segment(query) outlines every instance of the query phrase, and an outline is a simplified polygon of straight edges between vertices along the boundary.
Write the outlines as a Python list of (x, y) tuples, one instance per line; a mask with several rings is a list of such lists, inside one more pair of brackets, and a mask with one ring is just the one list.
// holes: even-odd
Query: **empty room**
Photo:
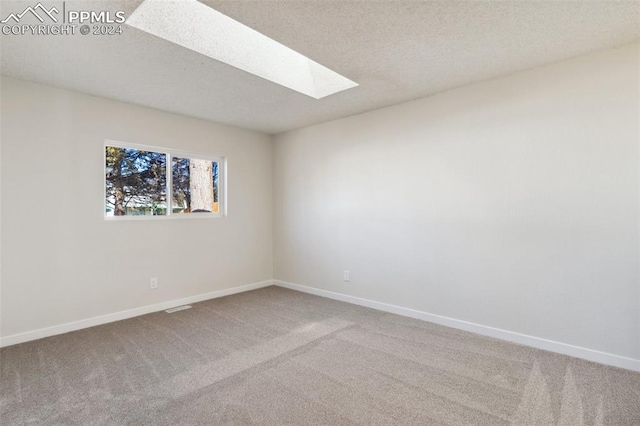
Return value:
[(0, 9), (0, 425), (443, 425), (640, 426), (640, 2), (619, 0), (423, 0), (1, 0)]

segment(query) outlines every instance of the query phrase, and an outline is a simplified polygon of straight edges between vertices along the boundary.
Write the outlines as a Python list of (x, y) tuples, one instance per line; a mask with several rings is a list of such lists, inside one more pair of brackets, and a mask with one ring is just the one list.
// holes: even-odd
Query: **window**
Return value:
[(140, 218), (157, 217), (188, 217), (196, 215), (203, 217), (216, 217), (222, 215), (222, 169), (224, 165), (224, 158), (189, 153), (161, 148), (107, 141), (105, 145), (105, 218), (134, 217)]
[(172, 158), (171, 166), (172, 170), (172, 213), (219, 213), (219, 208), (218, 194), (219, 190), (219, 162), (192, 158), (182, 158), (177, 156)]
[(136, 149), (110, 146), (106, 146), (105, 153), (106, 208), (105, 212), (107, 216), (144, 215), (167, 215), (166, 200), (166, 164), (167, 154), (158, 152)]

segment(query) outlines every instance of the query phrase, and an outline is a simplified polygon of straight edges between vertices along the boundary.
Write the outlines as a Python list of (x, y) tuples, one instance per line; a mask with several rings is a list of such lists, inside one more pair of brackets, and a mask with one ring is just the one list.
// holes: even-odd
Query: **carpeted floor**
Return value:
[(302, 425), (446, 425), (640, 425), (640, 374), (517, 345), (423, 322), (276, 287), (267, 288), (195, 304), (192, 309), (170, 314), (162, 312), (0, 349), (0, 425), (219, 425), (223, 424)]

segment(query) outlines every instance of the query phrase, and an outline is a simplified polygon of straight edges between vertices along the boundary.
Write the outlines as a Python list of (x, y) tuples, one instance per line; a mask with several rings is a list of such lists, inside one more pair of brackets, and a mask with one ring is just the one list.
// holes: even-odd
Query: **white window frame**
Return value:
[[(105, 140), (103, 147), (102, 177), (103, 179), (103, 196), (102, 215), (106, 221), (141, 220), (194, 219), (203, 219), (222, 218), (227, 216), (227, 201), (226, 197), (227, 191), (227, 170), (226, 157), (215, 156), (187, 151), (148, 145), (111, 140)], [(124, 148), (154, 152), (166, 154), (166, 177), (167, 193), (166, 197), (167, 207), (167, 215), (139, 215), (107, 216), (104, 204), (104, 197), (106, 193), (107, 183), (105, 170), (106, 160), (106, 147)], [(173, 194), (172, 175), (172, 157), (206, 160), (218, 163), (218, 212), (206, 213), (172, 213)]]

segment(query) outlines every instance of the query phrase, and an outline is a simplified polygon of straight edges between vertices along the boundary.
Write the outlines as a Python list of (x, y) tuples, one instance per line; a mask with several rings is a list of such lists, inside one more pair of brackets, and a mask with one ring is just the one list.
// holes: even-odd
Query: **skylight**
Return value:
[(306, 95), (318, 99), (359, 85), (358, 84), (266, 36), (223, 14), (195, 0), (145, 0), (126, 21), (128, 25), (176, 44)]

